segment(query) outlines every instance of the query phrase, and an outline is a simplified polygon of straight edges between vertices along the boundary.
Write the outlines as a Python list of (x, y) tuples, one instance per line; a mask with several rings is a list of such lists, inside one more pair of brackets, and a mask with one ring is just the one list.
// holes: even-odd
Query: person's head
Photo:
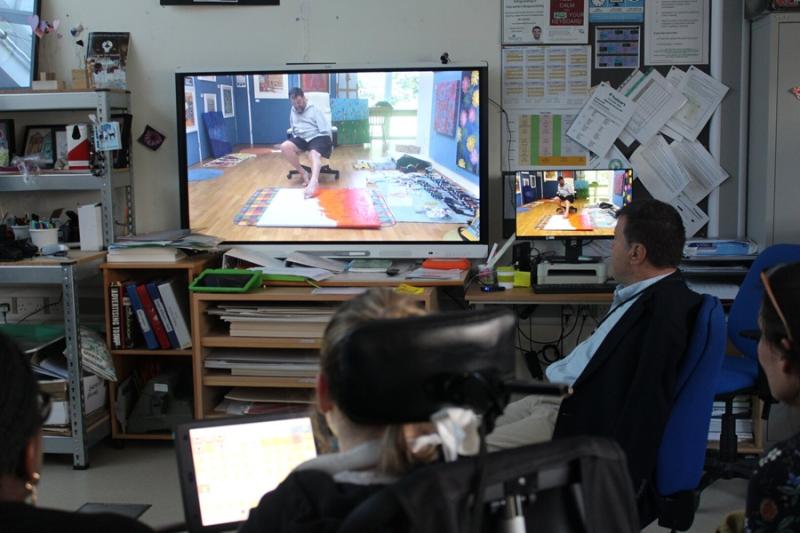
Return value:
[(559, 185), (563, 186), (565, 182), (565, 178), (562, 176), (558, 176), (557, 181)]
[(617, 214), (617, 224), (615, 229), (611, 255), (614, 278), (621, 282), (628, 284), (668, 272), (677, 268), (681, 258), (685, 241), (685, 231), (682, 219), (673, 206), (657, 200), (651, 199), (627, 204)]
[(33, 492), (41, 465), (41, 452), (42, 446), (41, 427), (47, 414), (48, 402), (43, 402), (33, 372), (27, 359), (14, 342), (5, 335), (0, 335), (0, 500), (11, 501), (23, 501)]
[(536, 39), (537, 41), (541, 39), (542, 29), (540, 26), (536, 25), (535, 24), (532, 28), (532, 35), (535, 41)]
[(343, 349), (347, 337), (357, 326), (373, 320), (402, 318), (425, 315), (424, 311), (414, 299), (386, 287), (369, 290), (339, 307), (325, 329), (320, 350), (320, 373), (317, 379), (317, 407), (324, 415), (329, 427), (337, 438), (340, 450), (344, 451), (368, 440), (382, 438), (384, 442), (384, 453), (379, 468), (392, 473), (402, 473), (414, 460), (407, 450), (405, 444), (407, 437), (413, 434), (419, 425), (366, 426), (354, 423), (337, 407), (342, 390), (342, 362), (347, 356)]
[(305, 109), (307, 105), (306, 98), (302, 89), (298, 87), (295, 87), (289, 90), (289, 98), (294, 108), (298, 113), (302, 113)]
[(758, 346), (758, 358), (766, 376), (772, 394), (776, 399), (800, 407), (800, 263), (792, 263), (779, 266), (761, 275), (765, 293), (759, 315), (759, 325), (761, 335)]

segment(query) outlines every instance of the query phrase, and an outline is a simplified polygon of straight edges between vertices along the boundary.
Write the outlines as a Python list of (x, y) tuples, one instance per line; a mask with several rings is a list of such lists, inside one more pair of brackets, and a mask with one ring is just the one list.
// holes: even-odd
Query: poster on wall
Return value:
[(195, 100), (194, 87), (184, 87), (185, 95), (184, 94), (185, 110), (185, 115), (186, 133), (197, 131), (197, 109)]
[(479, 71), (463, 71), (461, 75), (460, 98), (460, 105), (456, 135), (456, 163), (458, 167), (479, 176), (480, 145), (479, 126)]
[(503, 88), (503, 105), (507, 108), (527, 108), (534, 107), (550, 109), (555, 108), (580, 108), (589, 92), (590, 82), (590, 66), (591, 46), (527, 46), (525, 47), (505, 47), (502, 52)]
[(710, 4), (709, 0), (660, 0), (656, 2), (647, 2), (645, 6), (645, 56), (644, 61), (645, 65), (664, 65), (707, 64), (709, 60), (709, 35), (710, 25), (709, 14)]
[(203, 108), (205, 113), (217, 111), (216, 95), (212, 93), (202, 93), (203, 104)]
[(567, 136), (566, 132), (574, 120), (578, 111), (568, 110), (547, 112), (531, 109), (509, 110), (510, 145), (509, 156), (511, 169), (532, 170), (559, 167), (579, 168), (588, 166), (589, 152)]
[(310, 73), (312, 74), (300, 74), (300, 87), (306, 92), (329, 92), (329, 82), (328, 84), (329, 74)]
[(503, 0), (502, 24), (503, 28), (502, 44), (588, 44), (588, 15), (587, 0)]
[(589, 8), (589, 23), (598, 23), (634, 22), (639, 23), (643, 22), (644, 16), (644, 5), (646, 0), (591, 0)]
[(222, 114), (224, 118), (230, 118), (234, 116), (234, 112), (233, 89), (230, 85), (219, 85), (220, 92), (221, 108)]
[(639, 67), (640, 59), (640, 26), (597, 26), (595, 33), (595, 68), (600, 69), (635, 69)]
[(255, 98), (288, 99), (288, 75), (282, 74), (267, 74), (263, 75), (253, 75), (254, 91)]
[(456, 109), (458, 101), (458, 81), (453, 80), (436, 83), (435, 92), (434, 128), (437, 133), (451, 137), (455, 137), (456, 117)]

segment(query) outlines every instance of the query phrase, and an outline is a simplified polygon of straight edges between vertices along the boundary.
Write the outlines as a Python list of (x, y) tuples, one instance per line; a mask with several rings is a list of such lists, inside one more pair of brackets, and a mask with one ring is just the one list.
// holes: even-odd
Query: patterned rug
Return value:
[[(280, 189), (278, 188), (266, 188), (255, 191), (247, 201), (240, 211), (234, 218), (234, 224), (248, 226), (256, 226), (264, 213)], [(371, 190), (371, 196), (374, 207), (378, 215), (381, 227), (395, 226), (396, 222), (385, 200), (379, 191)]]
[(256, 157), (256, 154), (244, 153), (230, 153), (223, 156), (203, 164), (204, 167), (221, 167), (223, 168), (235, 166), (244, 161)]

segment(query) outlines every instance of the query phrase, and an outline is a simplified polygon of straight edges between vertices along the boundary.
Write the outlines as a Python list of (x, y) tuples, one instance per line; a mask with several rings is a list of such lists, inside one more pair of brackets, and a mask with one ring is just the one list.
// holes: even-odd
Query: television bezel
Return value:
[(190, 228), (189, 220), (188, 175), (186, 136), (184, 110), (184, 78), (191, 76), (227, 76), (265, 74), (376, 72), (453, 71), (478, 70), (480, 102), (479, 108), (480, 156), (480, 166), (478, 181), (481, 234), (478, 241), (286, 241), (223, 241), (221, 246), (243, 248), (278, 257), (284, 257), (293, 251), (305, 251), (332, 257), (367, 257), (400, 258), (448, 257), (485, 258), (488, 252), (489, 230), (489, 179), (488, 156), (489, 137), (488, 110), (488, 64), (484, 62), (464, 63), (411, 63), (401, 66), (324, 63), (302, 64), (287, 63), (281, 66), (268, 66), (256, 68), (222, 69), (180, 69), (175, 72), (176, 116), (178, 148), (180, 211), (181, 228)]

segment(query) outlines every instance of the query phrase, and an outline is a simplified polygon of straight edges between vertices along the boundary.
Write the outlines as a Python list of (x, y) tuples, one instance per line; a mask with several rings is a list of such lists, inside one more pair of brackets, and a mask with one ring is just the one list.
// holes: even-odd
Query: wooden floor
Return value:
[[(543, 217), (550, 215), (556, 214), (560, 203), (547, 200), (526, 204), (526, 209), (521, 211), (518, 207), (516, 215), (516, 235), (519, 237), (561, 237), (565, 236), (586, 237), (604, 237), (613, 236), (615, 230), (611, 229), (598, 229), (586, 231), (541, 230), (536, 229)], [(571, 205), (578, 209), (578, 215), (587, 202), (583, 200), (578, 200)]]
[[(459, 240), (456, 230), (460, 224), (446, 223), (397, 223), (393, 226), (376, 229), (296, 228), (259, 227), (234, 224), (234, 218), (256, 190), (271, 187), (303, 187), (300, 178), (287, 179), (287, 173), (292, 167), (277, 150), (245, 161), (234, 167), (224, 168), (224, 174), (218, 178), (188, 183), (189, 193), (190, 224), (193, 231), (216, 236), (227, 241), (402, 241), (426, 241)], [(336, 147), (329, 162), (330, 167), (341, 171), (339, 180), (334, 180), (331, 176), (321, 175), (320, 187), (353, 188), (367, 188), (366, 179), (372, 173), (367, 170), (353, 170), (353, 161), (361, 159), (379, 159), (385, 156), (378, 145), (373, 147), (357, 145)], [(301, 156), (301, 163), (308, 164), (305, 156)]]

